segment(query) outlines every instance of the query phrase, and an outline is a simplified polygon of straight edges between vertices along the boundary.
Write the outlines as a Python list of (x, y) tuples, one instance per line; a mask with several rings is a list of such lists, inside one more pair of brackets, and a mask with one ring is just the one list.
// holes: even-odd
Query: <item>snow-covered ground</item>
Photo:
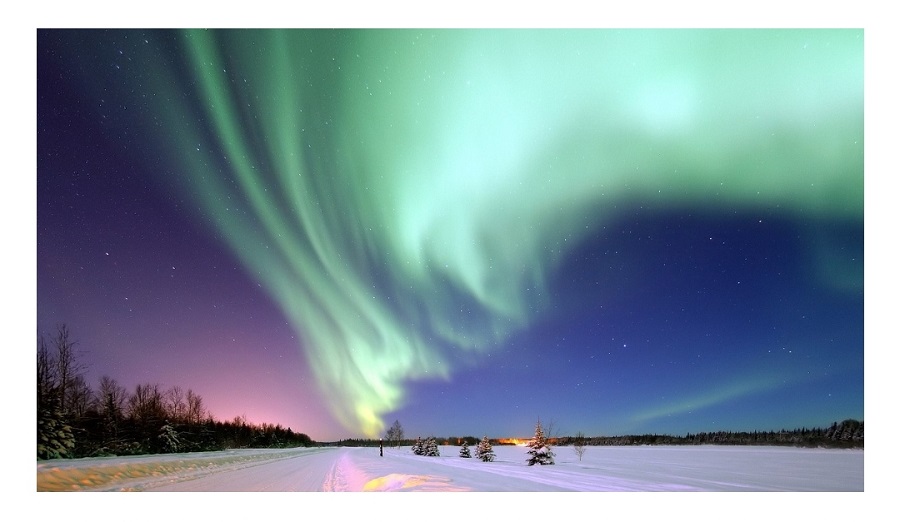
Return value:
[[(580, 462), (572, 447), (556, 447), (556, 465), (528, 467), (525, 447), (494, 446), (495, 462), (459, 458), (459, 447), (440, 446), (441, 457), (415, 456), (410, 447), (386, 448), (381, 458), (377, 448), (317, 448), (278, 450), (242, 450), (190, 454), (50, 461), (37, 463), (37, 490), (24, 512), (44, 518), (64, 517), (68, 521), (125, 520), (133, 521), (188, 520), (256, 520), (277, 519), (391, 521), (423, 518), (440, 520), (496, 518), (525, 521), (562, 518), (632, 520), (754, 520), (791, 517), (809, 519), (866, 518), (868, 514), (878, 521), (884, 511), (871, 493), (833, 493), (864, 491), (864, 451), (730, 446), (668, 447), (588, 447)], [(44, 491), (137, 491), (174, 493), (59, 495)], [(15, 494), (16, 486), (7, 488), (13, 501), (27, 501), (28, 496)], [(893, 494), (870, 479), (868, 489)], [(417, 492), (413, 495), (365, 494), (366, 492)], [(444, 492), (473, 492), (464, 496)], [(332, 495), (333, 491), (358, 492)]]
[(243, 450), (169, 455), (42, 461), (37, 463), (37, 491), (80, 491), (325, 492), (330, 491), (471, 492), (674, 492), (703, 491), (710, 492), (781, 491), (800, 492), (860, 492), (864, 490), (864, 450), (848, 450), (737, 446), (682, 446), (588, 447), (581, 461), (571, 447), (557, 447), (555, 466), (527, 466), (527, 447), (494, 446), (495, 462), (460, 458), (458, 446), (440, 446), (441, 457), (414, 456), (409, 447), (385, 448), (382, 458), (377, 448), (311, 448), (276, 450)]

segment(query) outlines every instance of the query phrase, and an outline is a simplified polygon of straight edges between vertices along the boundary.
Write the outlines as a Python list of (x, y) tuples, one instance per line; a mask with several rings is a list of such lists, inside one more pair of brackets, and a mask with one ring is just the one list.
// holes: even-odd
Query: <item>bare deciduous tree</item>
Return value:
[(144, 384), (140, 384), (136, 386), (134, 393), (130, 396), (128, 406), (130, 416), (137, 421), (143, 423), (162, 420), (165, 415), (162, 396), (157, 385)]
[(186, 418), (187, 408), (182, 388), (176, 385), (172, 387), (167, 391), (165, 396), (167, 413), (170, 419), (176, 422), (181, 422)]
[(575, 436), (573, 442), (573, 449), (578, 457), (580, 462), (586, 450), (586, 441), (585, 437), (583, 433), (579, 431)]
[(116, 380), (108, 376), (103, 376), (100, 381), (99, 388), (96, 399), (97, 403), (97, 408), (105, 418), (117, 421), (123, 417), (125, 408), (128, 401), (128, 395), (126, 389), (120, 385)]
[(86, 382), (83, 376), (79, 374), (74, 376), (69, 384), (66, 401), (64, 408), (73, 418), (79, 418), (83, 417), (91, 406), (93, 393), (90, 387)]
[(390, 442), (396, 442), (396, 446), (400, 447), (399, 446), (403, 439), (404, 435), (403, 429), (401, 425), (397, 419), (393, 424), (386, 432), (386, 439)]
[(188, 389), (186, 394), (187, 408), (187, 418), (189, 423), (195, 424), (199, 424), (202, 422), (206, 412), (201, 397), (195, 393), (192, 389)]
[[(52, 398), (56, 401), (64, 413), (68, 414), (73, 404), (70, 398), (73, 386), (80, 386), (78, 393), (83, 393), (83, 376), (84, 366), (77, 360), (75, 349), (76, 342), (71, 340), (67, 325), (63, 324), (57, 327), (56, 336), (52, 339), (53, 347), (49, 348), (43, 334), (39, 339), (37, 367), (38, 402), (39, 408)], [(78, 397), (77, 406), (83, 406), (83, 397)], [(81, 383), (75, 384), (80, 377)]]
[(42, 335), (39, 339), (37, 362), (37, 394), (38, 410), (42, 409), (50, 402), (51, 398), (55, 393), (56, 387), (55, 362), (43, 336)]
[(124, 417), (125, 407), (128, 401), (128, 395), (126, 389), (122, 386), (114, 379), (108, 376), (103, 376), (100, 381), (99, 389), (95, 397), (95, 408), (102, 414), (104, 434), (108, 443), (114, 446), (118, 444), (120, 424)]
[(70, 338), (70, 334), (67, 325), (63, 324), (57, 327), (57, 333), (54, 341), (56, 352), (54, 361), (55, 363), (55, 373), (60, 403), (66, 413), (69, 413), (68, 407), (70, 406), (69, 395), (75, 378), (81, 375), (84, 369), (82, 364), (78, 362), (75, 347), (77, 343)]

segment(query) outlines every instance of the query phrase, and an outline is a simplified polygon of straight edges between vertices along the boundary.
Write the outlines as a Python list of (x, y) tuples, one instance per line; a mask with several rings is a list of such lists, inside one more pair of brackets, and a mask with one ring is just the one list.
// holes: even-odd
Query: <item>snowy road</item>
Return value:
[(204, 476), (188, 478), (180, 477), (174, 478), (170, 483), (144, 488), (148, 491), (238, 491), (247, 492), (270, 491), (348, 491), (349, 486), (340, 468), (341, 458), (335, 463), (335, 452), (342, 450), (335, 448), (322, 449), (288, 453), (283, 457), (269, 459), (243, 466), (237, 466)]
[(377, 448), (309, 448), (270, 450), (239, 450), (186, 454), (44, 461), (37, 464), (37, 491), (196, 491), (239, 492), (420, 491), (546, 492), (566, 491), (864, 491), (864, 451), (765, 447), (590, 447), (581, 461), (570, 448), (557, 448), (556, 466), (526, 466), (526, 447), (494, 447), (497, 459), (493, 462), (459, 458), (457, 446), (442, 446), (440, 458), (414, 456), (408, 448), (385, 448), (382, 458)]

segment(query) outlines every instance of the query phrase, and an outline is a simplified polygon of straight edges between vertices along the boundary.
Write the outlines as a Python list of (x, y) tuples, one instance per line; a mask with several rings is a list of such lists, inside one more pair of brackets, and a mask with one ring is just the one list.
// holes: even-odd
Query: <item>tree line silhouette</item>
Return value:
[(725, 431), (690, 433), (680, 436), (652, 434), (590, 437), (560, 437), (552, 442), (557, 445), (563, 446), (572, 445), (608, 446), (645, 445), (699, 445), (703, 444), (724, 445), (756, 445), (833, 448), (864, 448), (864, 422), (853, 419), (847, 419), (840, 422), (833, 422), (831, 426), (826, 428), (803, 428), (790, 430), (741, 432)]
[(97, 389), (92, 389), (84, 379), (84, 367), (77, 356), (74, 342), (66, 325), (61, 325), (49, 343), (42, 335), (38, 341), (37, 368), (37, 459), (166, 453), (221, 450), (236, 448), (271, 448), (309, 446), (315, 444), (306, 434), (293, 432), (290, 428), (265, 423), (257, 425), (248, 422), (244, 415), (229, 421), (217, 421), (206, 408), (200, 395), (175, 385), (165, 391), (156, 384), (138, 384), (131, 393), (111, 377), (102, 376)]
[[(244, 415), (229, 421), (218, 421), (207, 410), (201, 397), (190, 389), (185, 390), (176, 385), (164, 391), (156, 384), (138, 384), (131, 393), (111, 377), (102, 376), (97, 389), (92, 389), (84, 379), (84, 367), (78, 359), (70, 332), (66, 325), (61, 325), (49, 342), (43, 335), (38, 338), (37, 371), (37, 459), (44, 459), (207, 451), (241, 448), (279, 448), (317, 445), (340, 446), (379, 446), (383, 441), (372, 439), (345, 439), (329, 443), (316, 443), (309, 436), (278, 425), (249, 423)], [(864, 448), (864, 422), (847, 418), (826, 428), (802, 428), (793, 430), (740, 432), (724, 431), (691, 433), (681, 436), (655, 434), (587, 437), (583, 435), (548, 437), (548, 443), (557, 446), (689, 445), (711, 444), (730, 445), (772, 445), (806, 447)], [(480, 439), (473, 436), (431, 437), (440, 445), (477, 445)], [(386, 434), (387, 440), (398, 446), (412, 445), (414, 441), (405, 437), (398, 420)], [(510, 444), (509, 439), (489, 439), (495, 445)]]
[[(847, 419), (840, 422), (834, 422), (827, 428), (802, 428), (790, 430), (766, 431), (724, 431), (689, 433), (683, 436), (663, 434), (651, 434), (608, 436), (587, 436), (580, 434), (573, 436), (547, 436), (547, 442), (553, 446), (573, 446), (577, 447), (594, 446), (665, 445), (755, 445), (832, 448), (864, 448), (864, 422), (853, 419)], [(472, 436), (449, 436), (447, 437), (431, 437), (438, 445), (447, 446), (477, 445), (480, 439)], [(350, 438), (322, 444), (330, 446), (379, 447), (379, 440)], [(520, 439), (492, 438), (488, 441), (493, 445), (515, 445)], [(411, 446), (415, 444), (415, 439), (402, 438), (395, 443), (400, 446)]]

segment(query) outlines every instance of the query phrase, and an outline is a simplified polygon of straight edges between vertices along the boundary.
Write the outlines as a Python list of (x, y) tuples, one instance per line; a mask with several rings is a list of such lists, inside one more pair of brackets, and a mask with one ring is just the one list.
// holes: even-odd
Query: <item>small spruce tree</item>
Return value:
[(424, 445), (424, 456), (440, 456), (438, 447), (436, 441), (435, 437), (429, 437), (426, 441)]
[(73, 456), (75, 445), (75, 438), (71, 427), (59, 404), (58, 396), (54, 390), (46, 404), (38, 409), (37, 424), (37, 459), (53, 459)]
[(420, 455), (420, 456), (424, 454), (424, 446), (423, 442), (420, 437), (417, 437), (416, 442), (413, 447), (412, 450), (415, 455)]
[(490, 443), (486, 435), (478, 445), (476, 449), (476, 458), (477, 458), (485, 462), (489, 462), (493, 461), (495, 456)]
[(554, 454), (544, 434), (540, 420), (538, 420), (535, 430), (535, 435), (528, 444), (529, 448), (528, 454), (529, 456), (527, 462), (529, 466), (536, 464), (547, 465), (554, 465)]
[(463, 458), (471, 458), (471, 455), (470, 450), (466, 441), (463, 441), (462, 446), (459, 453), (459, 456)]
[(173, 453), (178, 452), (181, 442), (178, 434), (174, 427), (167, 421), (165, 421), (157, 437), (159, 441), (159, 444), (163, 453)]

